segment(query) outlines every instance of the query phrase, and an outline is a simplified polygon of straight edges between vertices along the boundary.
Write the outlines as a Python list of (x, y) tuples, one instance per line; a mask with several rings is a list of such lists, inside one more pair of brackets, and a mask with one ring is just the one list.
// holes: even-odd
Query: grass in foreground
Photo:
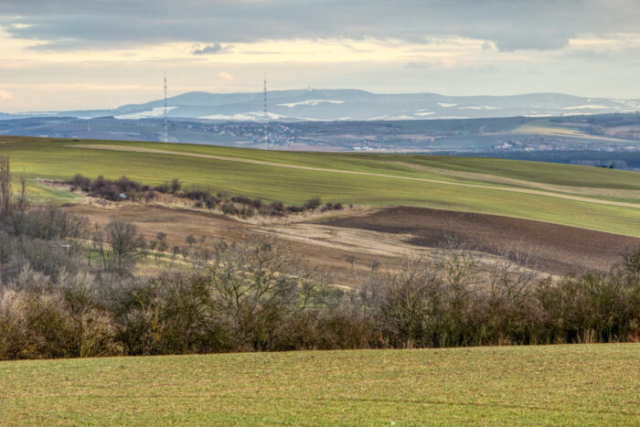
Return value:
[(275, 424), (296, 425), (476, 425), (640, 425), (640, 344), (620, 344), (408, 350), (266, 353), (187, 356), (0, 362), (0, 424), (4, 426), (23, 425), (245, 425)]

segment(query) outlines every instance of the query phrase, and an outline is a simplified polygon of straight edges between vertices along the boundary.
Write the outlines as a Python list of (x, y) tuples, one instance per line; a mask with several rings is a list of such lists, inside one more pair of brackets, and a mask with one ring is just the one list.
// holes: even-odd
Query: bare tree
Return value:
[(465, 306), (469, 303), (470, 297), (479, 291), (478, 276), (478, 272), (479, 264), (477, 255), (464, 244), (458, 241), (453, 237), (447, 235), (445, 246), (436, 252), (434, 262), (439, 270), (439, 276), (444, 280), (448, 303), (457, 309), (455, 310), (463, 311)]
[(144, 256), (143, 250), (146, 246), (144, 237), (138, 233), (137, 227), (133, 224), (117, 219), (112, 221), (102, 230), (97, 229), (94, 238), (94, 242), (99, 253), (105, 270), (115, 271), (122, 274), (130, 272), (140, 258)]
[(500, 257), (488, 267), (490, 290), (490, 296), (493, 301), (499, 300), (506, 304), (513, 306), (521, 306), (526, 299), (530, 297), (536, 284), (540, 278), (540, 274), (536, 269), (536, 258), (531, 250), (523, 250), (520, 244), (505, 248), (498, 253)]
[(12, 187), (11, 182), (10, 159), (8, 155), (0, 155), (0, 217), (8, 217), (11, 212), (11, 207)]
[(24, 212), (27, 210), (28, 206), (27, 188), (27, 182), (25, 173), (23, 172), (20, 177), (20, 194), (17, 208), (20, 212)]
[(270, 335), (274, 333), (274, 328), (289, 314), (302, 311), (309, 307), (318, 295), (326, 278), (305, 268), (300, 259), (286, 247), (272, 240), (259, 239), (241, 244), (228, 245), (222, 242), (217, 244), (213, 262), (207, 269), (205, 279), (212, 292), (213, 306), (225, 315), (238, 337), (244, 341), (240, 345), (255, 350), (264, 350)]
[(622, 268), (629, 276), (636, 277), (640, 277), (640, 245), (636, 247), (629, 250), (621, 255), (622, 259)]

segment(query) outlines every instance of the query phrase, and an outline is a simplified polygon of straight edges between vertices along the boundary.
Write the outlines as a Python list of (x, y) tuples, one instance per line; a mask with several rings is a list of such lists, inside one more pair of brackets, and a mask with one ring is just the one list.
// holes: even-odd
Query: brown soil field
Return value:
[[(87, 217), (93, 223), (105, 225), (115, 217), (135, 224), (148, 241), (155, 239), (158, 232), (166, 233), (169, 247), (176, 245), (184, 247), (186, 236), (191, 235), (197, 237), (206, 236), (211, 244), (222, 239), (226, 241), (241, 241), (254, 236), (272, 236), (290, 247), (298, 255), (311, 265), (325, 269), (334, 275), (334, 284), (352, 287), (355, 282), (353, 273), (366, 274), (373, 262), (379, 262), (385, 265), (394, 265), (402, 256), (428, 254), (428, 252), (405, 241), (411, 237), (371, 231), (343, 229), (315, 224), (294, 224), (260, 225), (245, 223), (221, 216), (203, 212), (133, 204), (108, 208), (84, 204), (69, 204), (62, 207), (66, 211)], [(353, 265), (349, 257), (355, 257)]]
[(311, 222), (268, 224), (247, 223), (211, 213), (137, 204), (100, 206), (96, 205), (65, 205), (63, 209), (86, 217), (93, 223), (104, 225), (114, 218), (119, 218), (136, 224), (148, 240), (153, 240), (158, 232), (166, 233), (169, 246), (184, 246), (186, 235), (206, 236), (211, 244), (217, 240), (240, 241), (256, 236), (272, 236), (291, 247), (293, 251), (311, 264), (331, 272), (337, 285), (352, 286), (356, 283), (354, 273), (367, 274), (373, 262), (387, 268), (396, 265), (401, 258), (414, 256), (431, 257), (435, 248), (446, 247), (448, 238), (487, 255), (486, 260), (503, 255), (505, 250), (530, 252), (535, 264), (527, 266), (554, 275), (591, 270), (606, 271), (617, 261), (624, 250), (640, 244), (640, 239), (564, 226), (506, 217), (420, 208), (386, 208), (361, 212), (351, 216), (339, 216), (331, 218), (317, 218)]
[(323, 225), (413, 236), (407, 241), (421, 247), (442, 247), (447, 243), (449, 238), (472, 249), (490, 254), (502, 254), (506, 250), (525, 252), (530, 253), (535, 263), (535, 269), (552, 274), (580, 273), (589, 270), (606, 271), (615, 263), (620, 261), (621, 253), (640, 244), (640, 239), (631, 237), (540, 222), (499, 216), (421, 208), (398, 207), (385, 209), (368, 215), (339, 218), (322, 221)]

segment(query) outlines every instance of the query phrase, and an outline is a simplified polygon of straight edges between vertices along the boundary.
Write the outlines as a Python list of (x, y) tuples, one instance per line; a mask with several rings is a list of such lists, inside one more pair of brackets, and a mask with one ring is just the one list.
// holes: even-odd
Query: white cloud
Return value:
[(217, 75), (217, 76), (219, 80), (227, 81), (231, 81), (234, 79), (232, 74), (225, 72), (219, 72)]
[(10, 100), (13, 98), (13, 94), (10, 92), (6, 90), (0, 89), (0, 101), (3, 101)]

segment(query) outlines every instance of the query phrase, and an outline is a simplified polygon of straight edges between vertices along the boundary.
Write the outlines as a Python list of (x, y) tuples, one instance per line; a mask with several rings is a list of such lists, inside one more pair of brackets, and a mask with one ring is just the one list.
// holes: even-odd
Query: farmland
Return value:
[[(334, 284), (348, 285), (355, 267), (344, 259), (357, 255), (356, 270), (365, 273), (375, 260), (395, 262), (406, 255), (423, 255), (444, 230), (459, 234), (490, 254), (512, 241), (530, 243), (543, 251), (544, 271), (553, 274), (592, 267), (604, 271), (624, 247), (634, 245), (640, 235), (640, 182), (636, 173), (608, 169), (503, 160), (410, 155), (333, 154), (259, 151), (233, 148), (149, 143), (2, 138), (0, 153), (10, 154), (15, 177), (23, 173), (29, 181), (33, 203), (55, 203), (105, 226), (113, 216), (133, 222), (148, 239), (165, 230), (169, 244), (181, 244), (186, 234), (241, 240), (250, 234), (271, 234), (288, 241), (299, 255), (338, 273)], [(186, 425), (282, 424), (291, 425), (509, 425), (639, 425), (640, 372), (635, 367), (639, 344), (594, 345), (320, 352), (266, 353), (0, 362), (0, 425), (138, 425), (161, 424)], [(295, 224), (255, 225), (202, 213), (139, 205), (111, 210), (80, 204), (81, 197), (40, 180), (67, 180), (78, 172), (92, 178), (125, 176), (152, 185), (179, 178), (186, 186), (300, 204), (311, 198), (364, 206), (356, 216), (317, 219)]]
[(357, 216), (334, 218), (323, 221), (325, 225), (347, 228), (408, 235), (413, 236), (409, 241), (415, 245), (429, 247), (445, 247), (448, 239), (453, 238), (479, 251), (491, 254), (499, 254), (507, 250), (526, 250), (536, 258), (537, 268), (550, 273), (567, 274), (572, 272), (594, 270), (606, 271), (618, 261), (622, 252), (640, 244), (640, 239), (582, 229), (551, 224), (505, 217), (419, 208), (407, 208), (401, 207), (382, 210), (364, 217)]
[(31, 181), (38, 200), (71, 203), (74, 196), (54, 191), (35, 182), (35, 178), (69, 179), (77, 172), (94, 178), (100, 174), (112, 179), (124, 175), (144, 183), (157, 184), (179, 177), (187, 186), (202, 188), (298, 204), (319, 195), (323, 200), (361, 205), (426, 207), (516, 217), (640, 237), (640, 182), (636, 173), (598, 168), (488, 159), (402, 155), (335, 154), (280, 152), (175, 144), (54, 140), (4, 137), (0, 152), (11, 155), (14, 172), (24, 172)]
[(273, 424), (296, 425), (548, 425), (640, 425), (640, 371), (637, 367), (639, 344), (539, 346), (531, 347), (490, 347), (450, 349), (272, 353), (6, 362), (0, 362), (0, 423), (5, 426), (45, 424), (50, 425), (258, 425)]

